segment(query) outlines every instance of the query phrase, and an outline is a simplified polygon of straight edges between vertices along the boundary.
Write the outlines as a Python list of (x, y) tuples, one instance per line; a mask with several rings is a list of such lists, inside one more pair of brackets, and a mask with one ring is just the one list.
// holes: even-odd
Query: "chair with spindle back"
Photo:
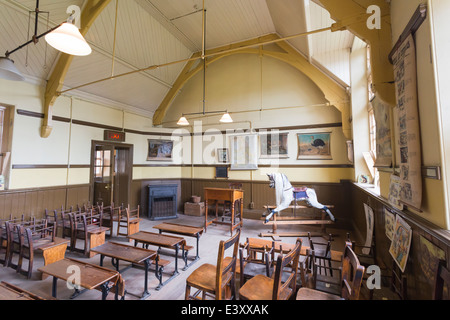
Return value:
[(258, 274), (264, 274), (269, 278), (271, 274), (272, 264), (272, 259), (275, 246), (273, 242), (271, 246), (264, 244), (260, 244), (253, 238), (247, 238), (245, 243), (241, 247), (239, 250), (239, 263), (236, 271), (240, 276), (240, 287), (249, 279), (253, 277)]
[[(340, 293), (333, 294), (306, 287), (299, 288), (296, 299), (299, 300), (359, 300), (361, 287), (365, 269), (359, 262), (358, 258), (351, 248), (353, 244), (346, 242), (342, 263), (340, 281)], [(316, 273), (316, 270), (312, 271)]]
[[(435, 273), (435, 278), (433, 294), (433, 300), (450, 300), (450, 273), (449, 269), (446, 268), (446, 262), (442, 260), (439, 260), (437, 264), (437, 265)], [(447, 287), (447, 295), (445, 299), (444, 295), (444, 288)]]
[[(223, 205), (223, 210), (222, 221), (227, 217), (231, 218), (231, 211), (232, 203), (229, 201), (225, 201)], [(234, 204), (235, 211), (234, 212), (234, 219), (238, 218), (242, 221), (241, 210), (241, 199), (237, 199)], [(229, 183), (228, 187), (231, 189), (237, 189), (241, 190), (243, 185), (240, 183), (235, 182), (233, 183)], [(232, 221), (233, 225), (236, 221)]]
[[(214, 296), (215, 300), (229, 300), (236, 299), (235, 279), (236, 277), (236, 267), (239, 244), (240, 232), (240, 228), (232, 237), (225, 241), (221, 240), (219, 244), (218, 258), (216, 265), (205, 263), (192, 272), (192, 274), (187, 278), (186, 283), (185, 300), (199, 300), (198, 295), (202, 292), (202, 300), (206, 300), (206, 296)], [(225, 257), (226, 251), (231, 251), (231, 256)], [(191, 295), (191, 288), (198, 289), (195, 293)]]
[(268, 277), (265, 275), (259, 274), (249, 280), (240, 288), (239, 293), (240, 300), (290, 300), (295, 294), (300, 253), (302, 245), (302, 241), (299, 237), (296, 242), (295, 247), (286, 254), (280, 253), (277, 258), (274, 272), (272, 277)]

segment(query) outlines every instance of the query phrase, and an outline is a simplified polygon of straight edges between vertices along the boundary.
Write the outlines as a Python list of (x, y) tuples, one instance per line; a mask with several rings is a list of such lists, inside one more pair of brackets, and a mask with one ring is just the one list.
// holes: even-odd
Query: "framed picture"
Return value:
[(331, 132), (327, 132), (319, 133), (315, 132), (313, 133), (302, 133), (298, 134), (298, 160), (332, 160), (331, 147)]
[(242, 135), (238, 135), (230, 136), (231, 155), (230, 162), (231, 163), (230, 170), (258, 170), (258, 136), (254, 134), (244, 134)]
[(168, 161), (172, 160), (173, 145), (173, 141), (171, 140), (152, 139), (148, 139), (148, 150), (147, 161)]
[(281, 133), (278, 132), (274, 133), (260, 134), (260, 158), (264, 159), (265, 158), (288, 158), (288, 133)]
[(221, 163), (225, 163), (229, 162), (229, 153), (227, 148), (219, 148), (218, 150), (217, 148), (217, 152), (218, 162)]

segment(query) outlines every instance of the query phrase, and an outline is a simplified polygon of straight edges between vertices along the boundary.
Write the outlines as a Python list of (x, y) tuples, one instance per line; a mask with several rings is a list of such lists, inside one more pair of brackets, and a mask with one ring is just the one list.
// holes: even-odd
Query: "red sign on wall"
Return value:
[(110, 141), (125, 142), (125, 132), (121, 132), (108, 130), (105, 130), (104, 133), (104, 140), (106, 141)]

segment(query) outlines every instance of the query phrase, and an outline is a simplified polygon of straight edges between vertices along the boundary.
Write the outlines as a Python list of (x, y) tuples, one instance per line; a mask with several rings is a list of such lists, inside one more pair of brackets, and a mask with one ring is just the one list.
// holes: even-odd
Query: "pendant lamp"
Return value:
[(221, 123), (233, 123), (233, 120), (228, 112), (226, 112), (222, 117), (220, 120)]
[(81, 34), (78, 28), (73, 24), (69, 22), (65, 22), (55, 30), (45, 36), (45, 39), (49, 45), (58, 50), (67, 54), (78, 56), (86, 56), (92, 53), (92, 49)]
[(9, 58), (5, 57), (0, 57), (0, 78), (13, 81), (24, 81), (25, 79), (20, 72), (16, 67), (14, 64), (14, 61)]
[(188, 126), (190, 125), (187, 119), (183, 116), (182, 116), (177, 123), (177, 125), (182, 126)]

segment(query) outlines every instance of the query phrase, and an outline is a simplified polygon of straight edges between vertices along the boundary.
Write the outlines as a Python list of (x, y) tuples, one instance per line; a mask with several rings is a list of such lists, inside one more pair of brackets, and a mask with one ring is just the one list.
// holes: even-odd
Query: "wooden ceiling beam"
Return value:
[[(55, 66), (47, 82), (44, 99), (44, 118), (41, 130), (41, 138), (48, 138), (52, 131), (52, 122), (53, 112), (52, 107), (59, 95), (59, 93), (62, 89), (66, 76), (74, 56), (63, 53), (61, 53)], [(80, 33), (85, 36), (96, 19), (103, 10), (112, 0), (93, 0), (88, 1), (81, 14), (81, 24)]]
[[(258, 38), (235, 44), (207, 51), (206, 55), (215, 55), (207, 59), (206, 64), (207, 66), (227, 56), (235, 54), (253, 54), (262, 55), (279, 60), (288, 64), (300, 71), (312, 80), (324, 94), (325, 98), (342, 113), (343, 131), (345, 136), (350, 139), (351, 137), (350, 112), (350, 98), (345, 88), (337, 83), (315, 66), (311, 64), (308, 60), (285, 41), (275, 43), (285, 52), (267, 50), (247, 47), (251, 44), (257, 45), (266, 41), (271, 41), (280, 38), (275, 34), (264, 37), (264, 41), (260, 38)], [(166, 114), (179, 91), (194, 75), (203, 70), (203, 64), (201, 63), (193, 69), (195, 61), (189, 61), (172, 88), (168, 93), (156, 111), (153, 120), (153, 125), (157, 126), (162, 124)], [(201, 51), (192, 56), (201, 58)], [(238, 48), (245, 47), (242, 49)]]

